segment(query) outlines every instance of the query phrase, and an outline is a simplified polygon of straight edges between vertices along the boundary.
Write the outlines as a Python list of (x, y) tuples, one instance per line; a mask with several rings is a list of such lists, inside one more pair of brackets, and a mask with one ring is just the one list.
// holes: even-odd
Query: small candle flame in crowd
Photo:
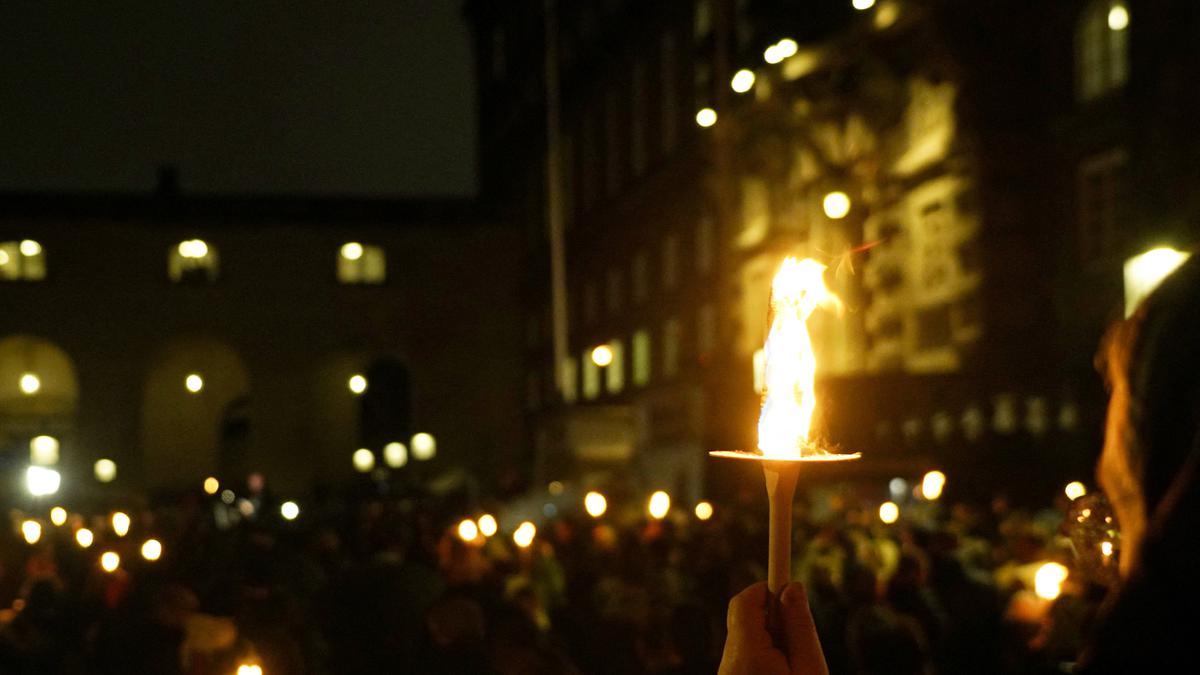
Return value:
[(1034, 583), (1034, 589), (1037, 596), (1045, 600), (1054, 600), (1061, 594), (1062, 586), (1068, 576), (1068, 569), (1062, 564), (1055, 562), (1047, 562), (1039, 567), (1035, 574)]
[(659, 490), (653, 493), (650, 497), (647, 505), (647, 509), (650, 516), (656, 520), (660, 520), (666, 517), (670, 509), (670, 496), (664, 491)]
[(131, 521), (130, 517), (124, 513), (119, 511), (114, 513), (111, 518), (112, 531), (119, 537), (124, 537), (130, 529)]
[(498, 530), (498, 525), (495, 517), (490, 514), (483, 514), (477, 521), (478, 531), (485, 537), (490, 537), (496, 534)]
[(826, 285), (823, 276), (826, 266), (812, 259), (798, 260), (790, 256), (784, 262), (772, 283), (770, 306), (772, 315), (767, 339), (764, 347), (765, 357), (764, 377), (765, 389), (759, 424), (759, 449), (765, 456), (783, 459), (797, 459), (806, 455), (826, 454), (808, 442), (816, 406), (815, 393), (816, 360), (807, 321), (818, 307), (841, 308), (841, 301)]
[(607, 511), (607, 501), (603, 494), (595, 491), (591, 491), (586, 494), (584, 500), (584, 506), (587, 513), (594, 518), (599, 518)]
[(933, 501), (937, 500), (942, 494), (946, 481), (946, 477), (943, 472), (936, 470), (931, 470), (924, 475), (921, 486), (922, 495), (926, 500)]
[(115, 571), (120, 566), (120, 558), (119, 554), (113, 551), (105, 551), (100, 558), (100, 564), (103, 570), (110, 573)]
[(527, 548), (532, 544), (536, 534), (536, 527), (531, 521), (523, 521), (513, 533), (514, 543), (521, 548)]

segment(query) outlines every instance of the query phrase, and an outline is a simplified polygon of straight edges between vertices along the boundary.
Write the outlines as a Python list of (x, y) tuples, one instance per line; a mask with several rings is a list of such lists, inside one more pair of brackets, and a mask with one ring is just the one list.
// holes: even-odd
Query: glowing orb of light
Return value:
[(40, 540), (42, 533), (42, 526), (38, 521), (30, 519), (22, 522), (21, 528), (24, 539), (30, 545), (35, 544)]
[(590, 491), (585, 495), (584, 502), (585, 511), (593, 518), (599, 518), (607, 511), (607, 501), (603, 494), (595, 491)]
[(1068, 498), (1073, 501), (1087, 494), (1086, 486), (1081, 481), (1072, 481), (1065, 486), (1064, 493)]
[(1035, 574), (1034, 585), (1037, 596), (1046, 600), (1054, 600), (1061, 594), (1062, 586), (1069, 574), (1067, 568), (1058, 562), (1047, 562), (1040, 566)]
[(731, 87), (735, 93), (745, 93), (749, 91), (753, 88), (756, 78), (755, 73), (748, 69), (741, 69), (735, 73), (731, 81)]
[(285, 520), (292, 521), (298, 517), (300, 513), (300, 508), (296, 502), (292, 501), (285, 501), (280, 506), (280, 514)]
[(898, 521), (900, 513), (899, 506), (895, 503), (890, 501), (886, 501), (879, 506), (878, 515), (881, 521), (886, 524), (892, 524)]
[(513, 533), (513, 539), (515, 544), (522, 549), (527, 548), (532, 544), (536, 535), (537, 528), (531, 521), (523, 521)]
[(851, 201), (849, 197), (845, 192), (838, 191), (834, 191), (825, 195), (822, 202), (823, 210), (826, 216), (831, 219), (842, 219), (849, 213), (851, 206)]
[(457, 534), (461, 540), (468, 543), (473, 542), (479, 537), (479, 529), (474, 520), (468, 518), (461, 521), (457, 527)]
[(923, 478), (921, 486), (922, 496), (926, 499), (932, 501), (937, 500), (941, 495), (946, 482), (946, 477), (944, 473), (938, 470), (933, 470), (926, 473)]
[(702, 521), (706, 521), (711, 518), (714, 512), (712, 504), (707, 501), (701, 501), (696, 504), (694, 511), (697, 518)]
[(144, 559), (151, 562), (159, 560), (162, 554), (163, 547), (161, 543), (156, 539), (151, 538), (146, 540), (141, 547), (141, 554)]
[(653, 493), (650, 497), (647, 504), (647, 511), (651, 518), (658, 520), (665, 518), (669, 511), (670, 507), (670, 496), (664, 491), (660, 490)]
[(483, 536), (488, 537), (495, 535), (498, 530), (498, 525), (495, 517), (490, 514), (483, 514), (477, 521), (478, 530)]
[(124, 537), (129, 531), (131, 524), (131, 520), (130, 516), (123, 512), (118, 511), (112, 514), (111, 519), (111, 524), (113, 532), (119, 537)]

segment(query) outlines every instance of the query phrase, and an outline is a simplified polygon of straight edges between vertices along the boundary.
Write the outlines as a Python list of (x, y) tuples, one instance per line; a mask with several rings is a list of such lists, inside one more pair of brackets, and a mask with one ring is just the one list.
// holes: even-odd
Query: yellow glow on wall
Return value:
[(91, 530), (86, 528), (81, 528), (75, 532), (75, 538), (78, 545), (82, 548), (88, 548), (94, 543), (94, 536)]
[(670, 497), (667, 492), (660, 490), (654, 492), (650, 497), (647, 504), (647, 511), (651, 518), (658, 520), (665, 518), (669, 511), (670, 507)]
[(702, 521), (707, 521), (713, 516), (714, 510), (713, 505), (707, 501), (701, 501), (695, 505), (694, 512), (697, 518)]
[(105, 551), (100, 557), (100, 565), (104, 571), (111, 573), (117, 570), (120, 564), (120, 558), (119, 554), (113, 551)]
[(703, 128), (708, 128), (713, 126), (717, 122), (718, 116), (716, 111), (713, 108), (707, 107), (698, 111), (695, 116), (695, 120), (698, 125)]
[(403, 443), (397, 442), (392, 442), (385, 445), (383, 451), (385, 462), (390, 468), (400, 468), (406, 465), (408, 460), (408, 452), (407, 448)]
[(93, 468), (94, 476), (97, 481), (104, 483), (112, 482), (116, 478), (117, 472), (117, 464), (111, 459), (103, 458), (96, 461)]
[(595, 491), (590, 491), (585, 495), (584, 502), (585, 511), (593, 518), (599, 518), (607, 511), (607, 501), (603, 494)]
[(1126, 317), (1131, 316), (1143, 299), (1152, 293), (1165, 279), (1189, 258), (1191, 254), (1166, 247), (1158, 247), (1128, 259), (1124, 264), (1125, 310)]
[(40, 390), (41, 384), (40, 378), (35, 373), (25, 373), (20, 377), (19, 384), (20, 390), (26, 395), (34, 395)]
[(900, 511), (898, 505), (890, 501), (888, 501), (881, 504), (878, 511), (879, 519), (886, 524), (893, 524), (898, 520)]
[(348, 388), (354, 395), (361, 395), (367, 390), (368, 382), (364, 376), (360, 374), (353, 374), (348, 380)]
[(151, 538), (146, 540), (142, 545), (140, 551), (143, 558), (148, 561), (156, 561), (160, 559), (163, 549), (161, 542), (156, 539)]
[(741, 69), (735, 73), (731, 80), (731, 87), (734, 92), (739, 93), (745, 93), (751, 90), (755, 84), (756, 78), (755, 73), (748, 69)]
[(357, 242), (348, 242), (343, 245), (340, 250), (340, 253), (342, 257), (348, 260), (358, 260), (363, 256), (364, 250), (363, 246)]
[(477, 523), (479, 532), (486, 537), (490, 537), (496, 534), (498, 530), (498, 524), (495, 518), (490, 514), (484, 514), (478, 519)]
[(200, 392), (204, 386), (204, 382), (202, 376), (196, 373), (191, 373), (186, 376), (185, 381), (185, 388), (191, 393), (195, 394)]
[(849, 213), (851, 206), (851, 201), (849, 197), (846, 193), (839, 191), (833, 191), (824, 196), (822, 204), (825, 215), (831, 219), (842, 219)]
[(1047, 562), (1039, 567), (1035, 574), (1034, 585), (1037, 596), (1045, 600), (1054, 600), (1061, 594), (1062, 586), (1068, 576), (1067, 568), (1058, 562)]
[(66, 509), (60, 506), (55, 506), (50, 511), (50, 519), (53, 525), (60, 527), (66, 522), (68, 515)]
[(536, 535), (537, 528), (531, 521), (523, 521), (514, 532), (513, 537), (514, 543), (521, 548), (528, 548), (533, 542)]
[(35, 520), (30, 519), (22, 522), (21, 528), (23, 536), (26, 542), (31, 545), (35, 544), (40, 540), (42, 533), (42, 527), (40, 523)]
[(112, 514), (111, 523), (113, 532), (119, 537), (124, 537), (129, 531), (131, 524), (131, 518), (123, 512), (118, 511)]
[(356, 471), (363, 473), (367, 473), (374, 469), (375, 465), (375, 457), (371, 450), (364, 448), (360, 448), (353, 453), (352, 458), (352, 463)]
[(436, 440), (430, 433), (421, 432), (414, 435), (410, 442), (413, 458), (419, 461), (426, 461), (432, 459), (436, 454)]

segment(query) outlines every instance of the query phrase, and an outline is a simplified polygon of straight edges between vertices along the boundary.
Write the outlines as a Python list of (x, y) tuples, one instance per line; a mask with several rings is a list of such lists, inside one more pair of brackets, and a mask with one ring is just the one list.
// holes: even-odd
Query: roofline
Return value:
[(101, 192), (66, 192), (0, 191), (0, 218), (55, 219), (92, 219), (144, 221), (267, 223), (275, 222), (334, 223), (471, 224), (497, 221), (495, 214), (476, 197), (380, 197), (341, 195), (320, 196), (276, 194), (192, 194)]

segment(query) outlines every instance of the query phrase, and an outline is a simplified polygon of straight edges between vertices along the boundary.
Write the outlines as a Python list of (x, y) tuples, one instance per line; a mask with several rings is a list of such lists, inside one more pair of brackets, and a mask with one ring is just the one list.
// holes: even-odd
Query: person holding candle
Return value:
[[(1083, 674), (1191, 672), (1196, 668), (1195, 628), (1200, 625), (1200, 256), (1194, 256), (1166, 278), (1129, 318), (1112, 327), (1098, 357), (1110, 390), (1104, 445), (1097, 467), (1097, 480), (1111, 503), (1120, 532), (1119, 584), (1107, 601), (1074, 672)], [(748, 588), (730, 601), (727, 639), (720, 669), (721, 675), (760, 673), (817, 674), (828, 673), (804, 591), (798, 584), (789, 584), (782, 595), (783, 640), (773, 640), (766, 622), (769, 593), (761, 582)]]

